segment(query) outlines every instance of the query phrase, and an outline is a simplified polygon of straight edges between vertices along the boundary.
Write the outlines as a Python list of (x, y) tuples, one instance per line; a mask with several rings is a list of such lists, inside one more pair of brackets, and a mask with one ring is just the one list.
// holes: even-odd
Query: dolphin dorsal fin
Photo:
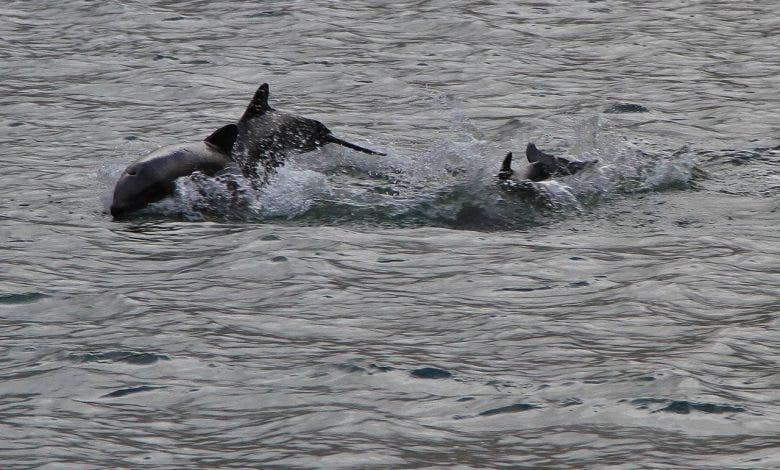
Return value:
[(508, 179), (512, 176), (514, 172), (511, 167), (512, 158), (513, 156), (512, 152), (508, 152), (504, 159), (500, 170), (497, 176), (499, 179), (504, 180)]
[(534, 143), (529, 143), (526, 149), (526, 153), (527, 159), (529, 163), (535, 163), (547, 158), (553, 157), (550, 155), (546, 154), (537, 148)]
[(204, 141), (216, 147), (226, 154), (230, 155), (237, 136), (238, 130), (236, 124), (228, 124), (218, 129), (205, 139)]
[(243, 121), (262, 114), (271, 109), (268, 103), (269, 97), (269, 86), (267, 83), (263, 83), (257, 90), (240, 120)]

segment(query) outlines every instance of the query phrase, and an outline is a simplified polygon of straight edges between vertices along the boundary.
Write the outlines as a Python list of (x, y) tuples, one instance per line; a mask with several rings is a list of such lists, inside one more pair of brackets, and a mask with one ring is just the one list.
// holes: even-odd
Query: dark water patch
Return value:
[(261, 237), (261, 241), (276, 241), (282, 239), (278, 235), (272, 234), (268, 235), (264, 235), (266, 236)]
[(406, 259), (396, 258), (380, 258), (376, 260), (379, 263), (391, 263), (402, 262), (406, 261)]
[(81, 354), (71, 354), (70, 359), (79, 362), (120, 362), (135, 365), (150, 365), (162, 360), (166, 361), (171, 360), (169, 356), (161, 354), (148, 352), (122, 351), (110, 351), (106, 352), (92, 352)]
[[(631, 404), (636, 406), (640, 409), (646, 409), (655, 408), (652, 413), (662, 412), (680, 414), (689, 414), (693, 411), (701, 412), (711, 414), (738, 413), (747, 411), (744, 407), (733, 405), (691, 401), (685, 400), (674, 400), (659, 398), (644, 397), (636, 399), (630, 400)], [(620, 400), (621, 402), (626, 400)]]
[(673, 221), (674, 225), (681, 227), (695, 227), (699, 228), (704, 225), (698, 220), (694, 218), (690, 218), (686, 217), (687, 218), (683, 218)]
[(0, 305), (4, 304), (8, 305), (17, 304), (23, 304), (35, 302), (41, 299), (49, 297), (48, 295), (42, 293), (36, 292), (29, 292), (25, 293), (16, 293), (0, 294)]
[(504, 291), (521, 292), (529, 292), (543, 290), (549, 290), (554, 287), (547, 285), (549, 286), (531, 287), (510, 287), (502, 288), (495, 290), (498, 292)]
[(736, 166), (740, 166), (762, 162), (771, 162), (771, 157), (763, 155), (762, 149), (749, 150), (728, 150), (710, 151), (704, 150), (697, 153), (699, 157), (708, 162), (715, 163), (724, 163)]
[(564, 400), (563, 400), (558, 404), (563, 407), (575, 406), (580, 405), (584, 403), (583, 401), (577, 398), (569, 398)]
[(271, 261), (276, 262), (283, 262), (288, 260), (288, 258), (280, 255), (272, 258)]
[(527, 411), (532, 409), (541, 408), (541, 406), (539, 405), (527, 403), (517, 403), (511, 405), (490, 409), (479, 413), (478, 416), (484, 417), (487, 416), (492, 416), (500, 414), (513, 413)]
[(287, 16), (291, 14), (286, 11), (274, 11), (270, 10), (268, 11), (264, 11), (247, 15), (247, 18), (263, 18), (276, 17)]
[(590, 285), (591, 284), (587, 281), (577, 281), (569, 284), (568, 287), (576, 288), (579, 287), (585, 287)]
[(604, 113), (611, 114), (638, 113), (644, 113), (649, 112), (649, 109), (641, 105), (632, 103), (613, 103), (604, 110)]
[(117, 398), (122, 397), (133, 394), (138, 393), (159, 389), (164, 387), (142, 386), (134, 387), (116, 390), (110, 393), (101, 396), (101, 398)]
[[(650, 405), (662, 403), (666, 403), (670, 400), (665, 399), (653, 398), (640, 398), (636, 399), (630, 400), (630, 403), (636, 406), (640, 409), (649, 409)], [(622, 399), (617, 402), (624, 402), (629, 400)]]
[(394, 370), (394, 368), (389, 366), (384, 366), (375, 364), (371, 363), (373, 364), (369, 364), (369, 369), (374, 370), (378, 372), (385, 373)]
[(350, 363), (344, 363), (342, 364), (336, 364), (335, 367), (340, 370), (347, 373), (367, 373), (366, 369), (358, 365)]
[(665, 407), (654, 412), (664, 412), (680, 414), (688, 414), (692, 411), (698, 411), (712, 414), (737, 413), (747, 411), (743, 407), (725, 404), (693, 402), (682, 400), (674, 400)]
[(351, 363), (344, 363), (340, 364), (336, 364), (335, 367), (347, 373), (359, 373), (363, 374), (372, 375), (376, 373), (385, 373), (394, 370), (394, 368), (387, 366), (383, 366), (372, 363), (366, 366), (362, 366), (357, 364)]
[(426, 379), (446, 379), (452, 377), (453, 374), (447, 370), (433, 367), (426, 367), (413, 370), (409, 373), (412, 377)]
[(491, 380), (487, 382), (486, 381), (486, 385), (493, 387), (497, 390), (500, 390), (504, 388), (513, 388), (517, 387), (515, 384), (509, 381), (501, 380)]

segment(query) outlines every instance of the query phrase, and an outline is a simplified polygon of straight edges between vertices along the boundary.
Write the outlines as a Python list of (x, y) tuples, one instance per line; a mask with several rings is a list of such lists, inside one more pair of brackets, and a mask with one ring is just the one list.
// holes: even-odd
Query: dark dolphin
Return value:
[(116, 218), (120, 218), (133, 211), (140, 209), (173, 193), (176, 179), (199, 171), (210, 176), (219, 171), (232, 162), (230, 154), (236, 140), (238, 129), (235, 124), (229, 124), (217, 130), (201, 142), (168, 146), (157, 150), (129, 166), (120, 177), (115, 186), (110, 212)]
[[(526, 156), (529, 164), (524, 175), (521, 179), (535, 182), (545, 180), (555, 176), (559, 176), (572, 175), (596, 163), (598, 160), (579, 161), (581, 160), (572, 160), (562, 157), (557, 157), (543, 152), (536, 147), (533, 143), (528, 143), (526, 150)], [(509, 180), (515, 172), (511, 167), (513, 153), (509, 152), (504, 159), (500, 170), (497, 176), (500, 180)]]
[(335, 143), (370, 155), (384, 155), (386, 154), (359, 146), (335, 137), (325, 125), (318, 121), (275, 110), (268, 104), (269, 94), (269, 85), (265, 83), (259, 87), (238, 123), (238, 133), (232, 155), (244, 175), (251, 178), (259, 178), (262, 183), (283, 164), (288, 152), (292, 151), (300, 153), (312, 151), (329, 143)]

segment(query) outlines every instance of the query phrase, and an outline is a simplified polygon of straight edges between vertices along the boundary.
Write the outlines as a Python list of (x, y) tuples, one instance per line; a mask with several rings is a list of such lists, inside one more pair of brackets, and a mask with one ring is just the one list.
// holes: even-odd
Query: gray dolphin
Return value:
[(115, 186), (110, 211), (113, 217), (120, 218), (132, 211), (140, 209), (173, 193), (176, 179), (199, 171), (211, 176), (232, 162), (230, 154), (236, 140), (238, 129), (234, 123), (222, 127), (200, 142), (172, 145), (157, 150), (129, 166), (120, 177)]
[(265, 83), (259, 87), (238, 123), (238, 133), (232, 155), (244, 175), (251, 178), (259, 178), (261, 183), (266, 181), (284, 162), (287, 152), (294, 151), (300, 153), (312, 151), (329, 143), (335, 143), (370, 155), (387, 155), (380, 152), (368, 149), (335, 137), (325, 125), (318, 121), (276, 110), (268, 105), (269, 93), (269, 85)]
[[(529, 180), (534, 182), (546, 180), (554, 176), (572, 175), (596, 163), (599, 160), (590, 160), (586, 161), (572, 160), (562, 157), (557, 157), (543, 152), (536, 147), (533, 143), (528, 143), (526, 150), (526, 156), (529, 163), (524, 176), (522, 180)], [(509, 180), (515, 172), (511, 167), (513, 153), (509, 152), (504, 159), (500, 170), (497, 176), (500, 180)]]

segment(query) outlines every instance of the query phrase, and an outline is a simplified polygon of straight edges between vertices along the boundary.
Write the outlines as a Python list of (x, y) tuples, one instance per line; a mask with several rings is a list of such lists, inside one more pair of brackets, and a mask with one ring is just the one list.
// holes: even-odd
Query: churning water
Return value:
[[(780, 234), (780, 41), (780, 4), (773, 0), (701, 2), (480, 2), (162, 1), (52, 2), (5, 1), (0, 7), (0, 155), (0, 467), (13, 468), (774, 468), (780, 466)], [(114, 182), (128, 164), (161, 145), (199, 140), (240, 116), (259, 83), (270, 83), (272, 106), (322, 121), (339, 137), (389, 153), (381, 158), (333, 146), (291, 158), (266, 187), (255, 189), (237, 174), (179, 179), (176, 194), (119, 223), (106, 214)], [(525, 187), (503, 188), (493, 179), (507, 150), (519, 156), (529, 140), (552, 153), (599, 161), (586, 172)]]

